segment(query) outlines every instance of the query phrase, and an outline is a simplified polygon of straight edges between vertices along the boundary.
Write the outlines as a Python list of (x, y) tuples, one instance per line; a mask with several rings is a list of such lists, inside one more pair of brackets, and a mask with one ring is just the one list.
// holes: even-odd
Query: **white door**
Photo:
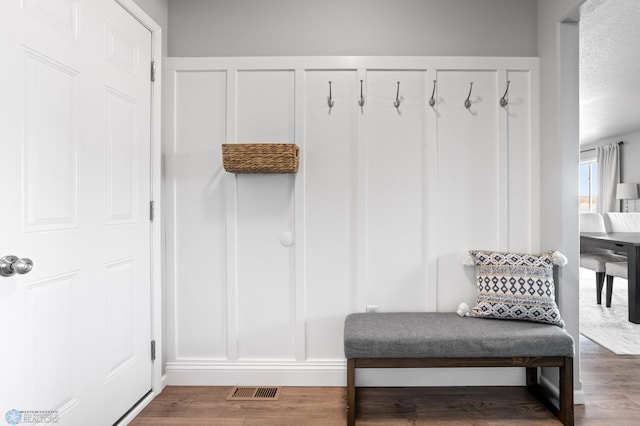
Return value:
[(152, 365), (150, 350), (151, 319), (150, 308), (150, 173), (151, 33), (113, 0), (7, 0), (0, 2), (0, 231), (0, 257), (12, 255), (33, 260), (33, 268), (28, 274), (0, 277), (0, 337), (3, 347), (0, 357), (0, 418), (7, 418), (7, 422), (45, 420), (64, 425), (111, 425), (151, 389)]

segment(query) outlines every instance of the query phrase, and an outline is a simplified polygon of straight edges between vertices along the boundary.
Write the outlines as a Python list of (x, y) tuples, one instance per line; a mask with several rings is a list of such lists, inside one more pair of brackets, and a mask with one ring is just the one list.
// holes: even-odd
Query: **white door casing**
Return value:
[(0, 256), (12, 254), (33, 259), (34, 269), (28, 274), (0, 278), (0, 338), (14, 348), (3, 353), (0, 410), (3, 417), (7, 411), (53, 411), (60, 425), (112, 424), (151, 390), (153, 369), (150, 353), (151, 321), (152, 226), (149, 221), (149, 204), (152, 192), (151, 123), (152, 107), (150, 69), (152, 53), (151, 32), (114, 1), (81, 2), (77, 0), (47, 1), (2, 2), (0, 46), (6, 60), (1, 72), (3, 98), (0, 103), (2, 151), (0, 177), (7, 189), (0, 211), (3, 238), (0, 242)]

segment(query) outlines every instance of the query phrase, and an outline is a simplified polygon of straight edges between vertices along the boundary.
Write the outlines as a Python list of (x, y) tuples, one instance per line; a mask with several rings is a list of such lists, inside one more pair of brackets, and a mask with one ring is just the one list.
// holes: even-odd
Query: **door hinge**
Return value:
[(155, 82), (156, 70), (156, 66), (155, 61), (152, 61), (151, 63), (151, 67), (150, 71), (151, 81), (154, 82)]
[(156, 357), (156, 342), (157, 341), (153, 340), (151, 342), (151, 360), (154, 361), (155, 361)]
[(150, 201), (150, 221), (152, 222), (154, 221), (155, 213), (155, 206), (154, 201)]

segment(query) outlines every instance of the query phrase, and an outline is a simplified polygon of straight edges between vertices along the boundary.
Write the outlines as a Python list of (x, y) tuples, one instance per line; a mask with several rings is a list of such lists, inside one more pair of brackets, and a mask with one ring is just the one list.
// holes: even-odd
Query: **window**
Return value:
[(580, 176), (579, 209), (580, 213), (589, 212), (596, 212), (597, 188), (597, 164), (595, 160), (580, 163)]

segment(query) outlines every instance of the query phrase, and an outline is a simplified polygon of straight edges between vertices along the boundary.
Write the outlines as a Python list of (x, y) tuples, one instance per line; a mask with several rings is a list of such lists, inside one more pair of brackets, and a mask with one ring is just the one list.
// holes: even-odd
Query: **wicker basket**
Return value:
[(277, 144), (222, 144), (223, 164), (226, 171), (234, 173), (294, 173), (298, 171), (299, 157), (299, 147), (294, 144)]

